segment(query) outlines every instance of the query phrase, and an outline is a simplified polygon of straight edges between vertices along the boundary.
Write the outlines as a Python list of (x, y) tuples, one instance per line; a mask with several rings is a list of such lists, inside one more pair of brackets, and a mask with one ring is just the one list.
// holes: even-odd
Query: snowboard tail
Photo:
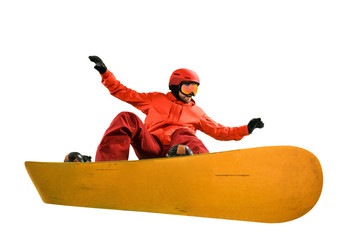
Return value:
[(300, 148), (288, 146), (273, 146), (238, 150), (171, 158), (165, 158), (149, 160), (85, 163), (25, 162), (26, 168), (44, 203), (86, 207), (150, 212), (194, 216), (270, 223), (285, 222), (301, 217), (313, 208), (319, 199), (322, 190), (323, 178), (321, 166), (317, 158), (310, 152)]

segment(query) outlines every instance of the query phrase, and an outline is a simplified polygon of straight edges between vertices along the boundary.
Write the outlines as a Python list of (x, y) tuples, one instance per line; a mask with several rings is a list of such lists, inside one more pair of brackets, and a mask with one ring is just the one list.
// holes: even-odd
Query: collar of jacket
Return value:
[(195, 105), (195, 102), (192, 98), (190, 103), (185, 103), (180, 100), (177, 99), (172, 93), (173, 92), (168, 92), (166, 95), (168, 99), (172, 100), (171, 101), (181, 105), (188, 105), (192, 106)]

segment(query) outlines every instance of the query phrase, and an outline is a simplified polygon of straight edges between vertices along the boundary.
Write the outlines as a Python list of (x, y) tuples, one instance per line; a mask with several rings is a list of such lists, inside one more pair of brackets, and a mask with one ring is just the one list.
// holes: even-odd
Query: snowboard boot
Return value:
[(91, 162), (91, 156), (81, 155), (80, 153), (76, 152), (72, 152), (68, 154), (65, 157), (64, 162)]
[(193, 155), (193, 153), (191, 149), (188, 146), (184, 145), (173, 145), (168, 151), (166, 155), (166, 157), (173, 157), (180, 156)]

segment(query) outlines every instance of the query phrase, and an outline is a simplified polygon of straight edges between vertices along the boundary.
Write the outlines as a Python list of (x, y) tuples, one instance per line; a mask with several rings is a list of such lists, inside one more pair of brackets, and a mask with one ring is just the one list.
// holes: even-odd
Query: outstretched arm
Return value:
[(249, 135), (247, 125), (242, 126), (238, 127), (230, 127), (222, 125), (216, 122), (204, 113), (200, 121), (200, 126), (199, 130), (212, 137), (218, 140), (240, 140), (245, 136)]
[(109, 90), (110, 94), (119, 99), (128, 103), (132, 105), (146, 114), (147, 114), (150, 104), (152, 100), (152, 93), (140, 93), (127, 87), (122, 84), (115, 78), (114, 74), (109, 71), (102, 60), (97, 56), (89, 56), (90, 61), (94, 62), (96, 65), (93, 67), (98, 70), (102, 77), (102, 84)]
[(255, 128), (260, 128), (264, 127), (264, 123), (261, 120), (261, 118), (256, 118), (251, 120), (248, 125), (245, 125), (237, 127), (230, 127), (224, 126), (216, 122), (209, 117), (205, 114), (204, 114), (200, 122), (200, 126), (199, 130), (218, 140), (241, 140), (243, 137), (248, 135), (252, 133)]

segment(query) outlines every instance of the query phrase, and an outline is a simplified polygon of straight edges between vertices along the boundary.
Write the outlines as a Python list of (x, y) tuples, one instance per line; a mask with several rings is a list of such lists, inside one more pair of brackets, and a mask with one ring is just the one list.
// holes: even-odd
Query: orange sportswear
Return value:
[(236, 127), (230, 127), (224, 126), (216, 122), (206, 115), (204, 111), (194, 103), (193, 99), (191, 103), (185, 103), (179, 100), (170, 92), (166, 94), (158, 92), (143, 93), (139, 93), (122, 85), (108, 69), (104, 74), (101, 74), (103, 84), (110, 92), (115, 97), (130, 104), (141, 111), (146, 114), (145, 125), (149, 132), (153, 135), (157, 137), (164, 146), (170, 145), (171, 136), (174, 131), (180, 128), (188, 128), (194, 135), (197, 129), (212, 137), (218, 140), (240, 140), (245, 136), (249, 135), (247, 125)]

